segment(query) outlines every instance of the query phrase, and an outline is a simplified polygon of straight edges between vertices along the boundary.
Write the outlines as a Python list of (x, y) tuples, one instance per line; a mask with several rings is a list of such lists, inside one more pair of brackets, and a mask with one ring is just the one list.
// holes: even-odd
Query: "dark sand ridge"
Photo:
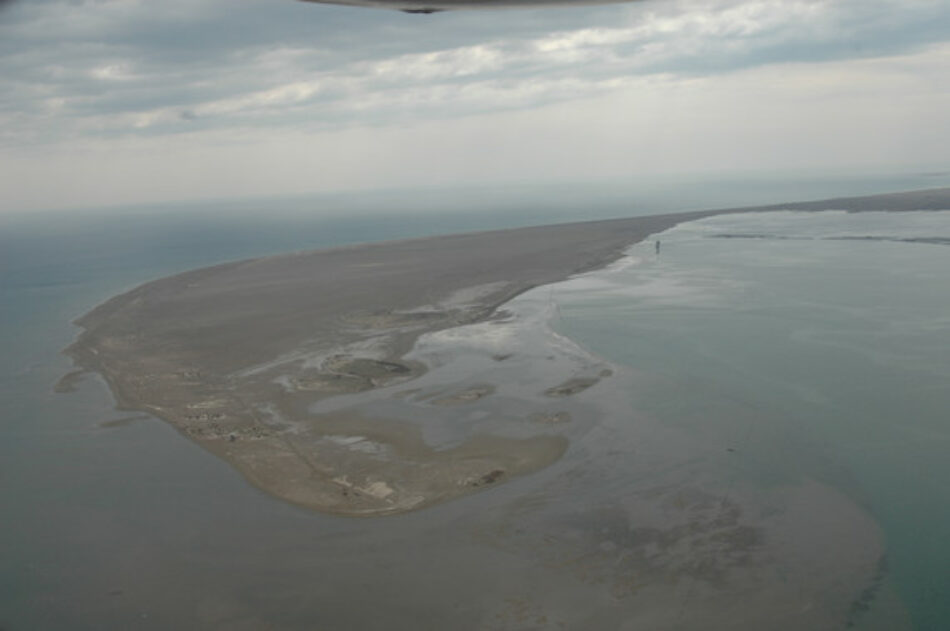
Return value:
[[(121, 408), (152, 412), (239, 470), (248, 480), (270, 494), (314, 509), (346, 515), (378, 515), (416, 509), (468, 493), (547, 466), (559, 458), (568, 445), (565, 436), (547, 430), (519, 439), (477, 435), (448, 450), (427, 446), (418, 427), (408, 422), (367, 418), (355, 409), (323, 415), (310, 414), (308, 405), (335, 394), (357, 392), (412, 379), (426, 368), (401, 359), (421, 333), (488, 319), (505, 302), (528, 289), (603, 266), (619, 258), (627, 246), (682, 222), (718, 214), (772, 210), (921, 210), (950, 208), (950, 188), (928, 191), (751, 208), (706, 211), (425, 238), (284, 255), (218, 265), (154, 281), (112, 298), (76, 321), (84, 330), (68, 352), (82, 368), (103, 374)], [(348, 440), (359, 437), (375, 446), (375, 451), (353, 451)]]

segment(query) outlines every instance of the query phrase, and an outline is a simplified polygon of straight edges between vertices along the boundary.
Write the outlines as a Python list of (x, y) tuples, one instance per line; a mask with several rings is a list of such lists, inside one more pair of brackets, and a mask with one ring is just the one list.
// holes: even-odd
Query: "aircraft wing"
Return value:
[(559, 5), (565, 6), (572, 5), (587, 5), (616, 3), (636, 0), (302, 0), (310, 2), (400, 10), (409, 13), (433, 13), (439, 11), (465, 9), (524, 8)]

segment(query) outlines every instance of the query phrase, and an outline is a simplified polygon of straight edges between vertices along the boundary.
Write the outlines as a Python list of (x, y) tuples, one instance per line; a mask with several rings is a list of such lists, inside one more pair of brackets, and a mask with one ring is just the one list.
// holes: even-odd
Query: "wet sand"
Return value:
[[(721, 213), (784, 209), (843, 209), (851, 211), (947, 207), (950, 190), (934, 191), (758, 208), (718, 210), (426, 238), (291, 254), (223, 264), (154, 281), (113, 298), (76, 321), (84, 330), (68, 351), (80, 368), (103, 374), (121, 408), (153, 413), (205, 448), (228, 462), (257, 487), (282, 499), (317, 510), (349, 516), (372, 516), (414, 510), (489, 487), (548, 466), (564, 454), (569, 440), (556, 423), (535, 423), (538, 432), (513, 438), (473, 433), (449, 449), (430, 448), (413, 422), (370, 416), (355, 407), (316, 415), (310, 408), (322, 400), (411, 382), (428, 369), (424, 363), (405, 359), (419, 335), (498, 317), (498, 307), (528, 289), (604, 266), (620, 257), (628, 246), (678, 223)], [(476, 384), (464, 390), (433, 395), (433, 402), (450, 416), (458, 406), (492, 395), (495, 384)], [(572, 377), (546, 390), (548, 398), (570, 398), (596, 385), (601, 375)], [(532, 418), (568, 418), (540, 407), (525, 414)], [(71, 372), (59, 387), (67, 391), (77, 376)]]
[[(425, 365), (402, 358), (420, 334), (492, 318), (499, 306), (527, 289), (607, 264), (620, 256), (626, 246), (684, 219), (680, 215), (447, 236), (291, 254), (215, 266), (152, 282), (110, 300), (76, 321), (85, 329), (69, 352), (79, 365), (103, 374), (122, 408), (151, 412), (238, 469), (252, 483), (277, 497), (317, 510), (352, 516), (370, 516), (416, 509), (494, 485), (547, 466), (564, 454), (566, 438), (546, 432), (514, 439), (475, 434), (446, 451), (429, 448), (411, 422), (370, 417), (355, 408), (313, 415), (308, 408), (320, 400), (409, 382), (426, 371)], [(435, 395), (433, 403), (447, 410), (491, 394), (493, 385)]]
[[(544, 318), (520, 320), (510, 299), (535, 287), (614, 262), (628, 246), (678, 223), (715, 214), (796, 208), (788, 204), (763, 209), (724, 210), (400, 241), (230, 263), (157, 280), (109, 300), (77, 321), (84, 330), (68, 351), (81, 369), (103, 374), (121, 408), (152, 413), (239, 471), (247, 480), (272, 496), (325, 513), (347, 517), (398, 516), (359, 520), (310, 515), (293, 537), (278, 529), (240, 534), (222, 528), (210, 544), (226, 559), (239, 549), (246, 572), (216, 573), (223, 561), (202, 561), (203, 546), (180, 567), (163, 551), (153, 559), (164, 592), (163, 610), (183, 628), (395, 628), (526, 629), (910, 629), (906, 613), (889, 583), (883, 534), (863, 506), (828, 485), (805, 478), (764, 484), (752, 475), (738, 476), (769, 454), (748, 453), (717, 433), (695, 437), (657, 421), (629, 405), (657, 379), (594, 358), (543, 326)], [(809, 204), (802, 210), (950, 208), (950, 190)], [(715, 418), (754, 423), (759, 412), (717, 400)], [(156, 591), (122, 596), (133, 615), (148, 609)], [(522, 297), (544, 309), (544, 289)], [(67, 374), (60, 390), (73, 388), (81, 372)], [(262, 589), (281, 598), (250, 598)]]

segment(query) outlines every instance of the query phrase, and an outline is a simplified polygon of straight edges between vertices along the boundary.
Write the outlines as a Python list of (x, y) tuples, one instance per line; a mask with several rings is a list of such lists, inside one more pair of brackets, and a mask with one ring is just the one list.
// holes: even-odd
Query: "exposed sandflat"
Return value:
[[(605, 265), (619, 257), (627, 246), (679, 223), (715, 214), (783, 209), (904, 210), (950, 208), (950, 188), (930, 191), (753, 208), (708, 211), (426, 238), (284, 255), (220, 265), (150, 282), (104, 303), (76, 321), (84, 330), (68, 351), (81, 367), (103, 373), (122, 408), (152, 412), (237, 468), (250, 481), (269, 493), (311, 508), (348, 515), (376, 515), (420, 508), (545, 467), (566, 450), (566, 438), (549, 432), (522, 439), (476, 436), (448, 451), (430, 448), (412, 424), (366, 418), (356, 409), (330, 415), (312, 415), (309, 405), (335, 394), (356, 392), (410, 380), (426, 368), (400, 359), (421, 333), (490, 318), (497, 307), (525, 290)], [(378, 454), (356, 454), (333, 437), (358, 433), (380, 445)]]

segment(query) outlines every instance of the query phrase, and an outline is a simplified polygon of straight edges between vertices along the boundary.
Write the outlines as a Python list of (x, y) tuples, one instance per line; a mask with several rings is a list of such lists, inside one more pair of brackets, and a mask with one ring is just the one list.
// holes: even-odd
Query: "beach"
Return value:
[[(496, 317), (502, 304), (529, 289), (604, 266), (619, 258), (626, 247), (678, 223), (724, 213), (784, 209), (831, 209), (864, 210), (946, 207), (947, 189), (928, 191), (746, 209), (730, 209), (454, 235), (291, 254), (223, 264), (154, 281), (111, 299), (76, 321), (84, 330), (67, 352), (81, 368), (103, 374), (121, 408), (153, 413), (239, 470), (253, 484), (278, 497), (314, 509), (346, 515), (378, 515), (416, 509), (465, 494), (547, 466), (567, 449), (564, 437), (549, 431), (513, 441), (475, 434), (449, 451), (436, 452), (426, 446), (412, 425), (366, 418), (357, 409), (339, 410), (330, 415), (312, 418), (307, 408), (324, 398), (408, 382), (425, 371), (425, 365), (402, 360), (419, 335)], [(344, 444), (324, 439), (349, 432), (370, 436), (394, 457), (355, 453)], [(599, 376), (550, 385), (548, 395), (569, 396), (594, 384)]]
[[(602, 266), (618, 258), (627, 246), (684, 218), (678, 215), (428, 238), (287, 255), (220, 265), (152, 282), (110, 300), (77, 321), (85, 330), (68, 352), (82, 367), (103, 373), (122, 408), (151, 412), (237, 468), (247, 479), (269, 493), (306, 507), (347, 515), (377, 515), (414, 509), (465, 494), (544, 467), (559, 458), (567, 446), (563, 437), (548, 433), (516, 440), (476, 435), (448, 451), (435, 451), (425, 445), (412, 425), (361, 417), (358, 410), (345, 410), (311, 419), (307, 407), (327, 397), (413, 381), (426, 367), (401, 359), (421, 334), (492, 318), (498, 307), (527, 289)], [(371, 437), (394, 457), (354, 453), (345, 443), (326, 441), (324, 437), (354, 434)]]
[[(761, 209), (731, 209), (408, 240), (278, 256), (219, 265), (153, 281), (107, 301), (77, 321), (84, 330), (68, 352), (81, 369), (103, 375), (121, 409), (149, 412), (233, 467), (259, 490), (298, 506), (341, 517), (373, 517), (415, 542), (423, 531), (434, 533), (428, 558), (457, 558), (483, 589), (494, 582), (474, 560), (485, 555), (532, 589), (504, 581), (478, 599), (464, 599), (482, 618), (470, 628), (625, 628), (637, 624), (655, 628), (908, 628), (907, 617), (888, 580), (885, 538), (863, 504), (820, 480), (794, 477), (768, 483), (730, 473), (742, 458), (757, 458), (736, 438), (698, 435), (668, 426), (636, 405), (637, 393), (655, 388), (656, 378), (604, 360), (549, 329), (558, 308), (544, 286), (572, 277), (582, 284), (590, 272), (620, 266), (627, 247), (680, 223), (725, 214), (794, 209), (790, 204)], [(933, 193), (813, 202), (801, 210), (940, 209), (950, 205), (950, 189)], [(376, 625), (375, 614), (337, 611), (334, 619)], [(385, 547), (372, 553), (374, 559), (409, 554)], [(69, 374), (60, 389), (74, 388), (82, 375)], [(339, 559), (341, 576), (348, 576), (350, 557)]]

